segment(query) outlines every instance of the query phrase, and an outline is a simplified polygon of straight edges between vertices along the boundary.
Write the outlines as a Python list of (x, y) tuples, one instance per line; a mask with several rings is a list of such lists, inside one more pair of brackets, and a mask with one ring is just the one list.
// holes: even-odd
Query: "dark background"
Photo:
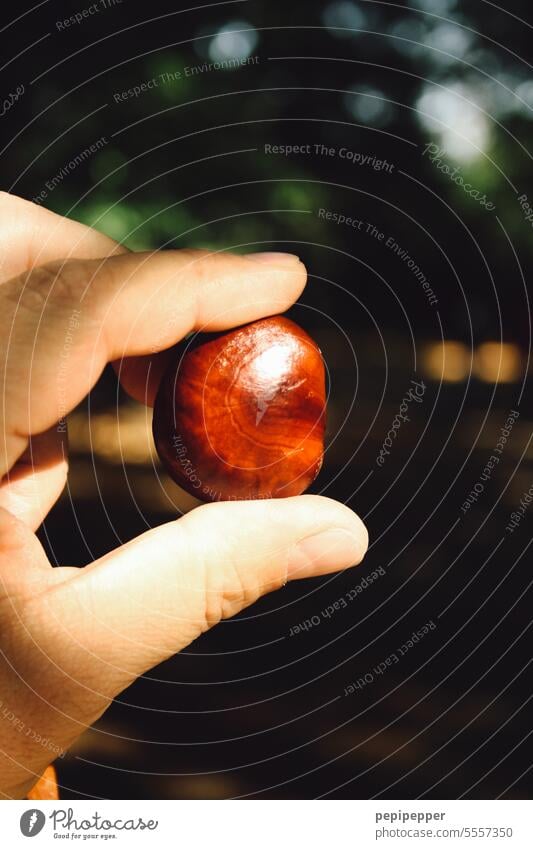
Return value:
[[(92, 4), (45, 2), (34, 8), (9, 4), (2, 9), (2, 93), (26, 89), (0, 121), (2, 188), (99, 228), (134, 249), (199, 246), (222, 250), (286, 250), (298, 252), (309, 268), (309, 285), (291, 315), (318, 340), (331, 373), (326, 463), (313, 490), (345, 501), (367, 521), (372, 545), (362, 566), (341, 575), (293, 584), (219, 627), (130, 687), (58, 765), (62, 798), (151, 798), (258, 797), (522, 798), (531, 793), (531, 507), (512, 534), (505, 527), (533, 481), (529, 300), (532, 231), (517, 198), (533, 192), (531, 145), (533, 112), (532, 15), (527, 0), (507, 0), (504, 10), (488, 0), (414, 0), (410, 2), (224, 2), (184, 11), (169, 2), (109, 2), (108, 7), (63, 30), (56, 23)], [(176, 514), (177, 491), (160, 470), (157, 478), (144, 410), (119, 392), (110, 369), (82, 408), (70, 417), (72, 464), (69, 488), (40, 533), (54, 563), (82, 564)], [(412, 405), (382, 468), (375, 461), (412, 380), (425, 382), (423, 401)], [(520, 413), (498, 464), (471, 509), (460, 509), (489, 461), (511, 409)], [(488, 211), (423, 154), (429, 142), (444, 150), (439, 158), (496, 206)], [(381, 676), (374, 670), (429, 621), (437, 625)], [(380, 567), (384, 573), (329, 619), (320, 613)], [(424, 273), (438, 301), (432, 305), (412, 268), (383, 243), (391, 236)], [(213, 68), (188, 76), (184, 69), (233, 57), (250, 61), (237, 69)], [(342, 147), (393, 165), (382, 171), (340, 157)], [(365, 221), (362, 231), (319, 218), (321, 208)], [(310, 144), (311, 154), (265, 155), (265, 145)], [(160, 85), (119, 103), (114, 95), (154, 78)], [(103, 136), (104, 146), (71, 169), (73, 159)], [(320, 623), (292, 637), (292, 627), (313, 617)], [(336, 149), (335, 156), (315, 155), (315, 143)], [(343, 688), (366, 676), (365, 684), (346, 697)], [(386, 235), (381, 243), (366, 230), (370, 222)], [(159, 74), (179, 72), (181, 78), (162, 84)]]

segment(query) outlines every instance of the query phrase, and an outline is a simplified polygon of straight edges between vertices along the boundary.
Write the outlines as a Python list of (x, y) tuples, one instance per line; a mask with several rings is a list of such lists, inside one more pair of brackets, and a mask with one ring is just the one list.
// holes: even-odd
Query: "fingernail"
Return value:
[(273, 265), (284, 266), (293, 265), (300, 262), (299, 257), (294, 254), (281, 252), (259, 252), (257, 253), (246, 254), (247, 258), (257, 262)]
[(359, 563), (366, 552), (367, 541), (343, 528), (332, 528), (304, 539), (295, 545), (289, 553), (287, 580), (316, 576), (344, 569)]

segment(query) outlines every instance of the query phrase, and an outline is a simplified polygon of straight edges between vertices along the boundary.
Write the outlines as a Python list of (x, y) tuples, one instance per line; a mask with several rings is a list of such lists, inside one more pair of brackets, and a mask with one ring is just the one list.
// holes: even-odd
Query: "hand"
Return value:
[(59, 496), (66, 481), (67, 462), (64, 426), (57, 423), (88, 394), (108, 361), (116, 361), (123, 387), (138, 400), (151, 404), (165, 363), (165, 351), (192, 329), (219, 330), (283, 311), (301, 294), (307, 274), (297, 258), (281, 254), (239, 256), (195, 251), (129, 253), (102, 234), (9, 195), (0, 194), (0, 242), (3, 258), (0, 274), (0, 372), (2, 383), (0, 470), (0, 793), (9, 798), (24, 797), (47, 765), (105, 711), (111, 700), (140, 675), (188, 645), (205, 630), (292, 579), (327, 573), (359, 563), (367, 548), (367, 533), (361, 521), (347, 507), (321, 496), (306, 496), (270, 501), (215, 503), (198, 507), (183, 518), (151, 530), (82, 569), (51, 566), (34, 532)]

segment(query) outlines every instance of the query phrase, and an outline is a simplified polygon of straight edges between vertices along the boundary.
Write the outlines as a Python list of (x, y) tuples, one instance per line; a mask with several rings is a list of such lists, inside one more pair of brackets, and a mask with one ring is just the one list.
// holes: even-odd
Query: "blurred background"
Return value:
[[(65, 3), (45, 1), (32, 9), (9, 5), (2, 13), (4, 97), (17, 93), (2, 116), (1, 160), (2, 188), (96, 227), (133, 249), (200, 247), (229, 251), (284, 250), (299, 253), (309, 269), (309, 286), (290, 315), (311, 333), (323, 351), (331, 379), (325, 467), (312, 490), (345, 501), (366, 520), (372, 544), (363, 565), (342, 575), (292, 584), (216, 629), (135, 683), (58, 764), (62, 798), (370, 798), (522, 798), (531, 794), (531, 533), (533, 509), (525, 497), (533, 483), (529, 298), (533, 238), (527, 203), (532, 203), (533, 20), (527, 0), (461, 0), (263, 2), (235, 0), (182, 9), (162, 0), (140, 5), (126, 0)], [(191, 506), (158, 465), (151, 437), (151, 411), (125, 397), (110, 368), (85, 403), (68, 418), (72, 462), (68, 488), (39, 533), (54, 563), (81, 565)], [(407, 422), (395, 418), (408, 406)]]

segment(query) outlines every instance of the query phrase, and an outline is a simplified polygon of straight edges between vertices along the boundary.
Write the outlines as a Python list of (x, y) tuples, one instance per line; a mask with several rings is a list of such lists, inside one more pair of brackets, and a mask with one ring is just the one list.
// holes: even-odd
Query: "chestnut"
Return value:
[(256, 321), (228, 332), (197, 335), (168, 366), (157, 393), (153, 417), (153, 435), (158, 454), (172, 479), (189, 493), (204, 501), (277, 498), (301, 494), (315, 479), (322, 465), (324, 442), (326, 397), (324, 365), (319, 347), (298, 325), (282, 315)]

